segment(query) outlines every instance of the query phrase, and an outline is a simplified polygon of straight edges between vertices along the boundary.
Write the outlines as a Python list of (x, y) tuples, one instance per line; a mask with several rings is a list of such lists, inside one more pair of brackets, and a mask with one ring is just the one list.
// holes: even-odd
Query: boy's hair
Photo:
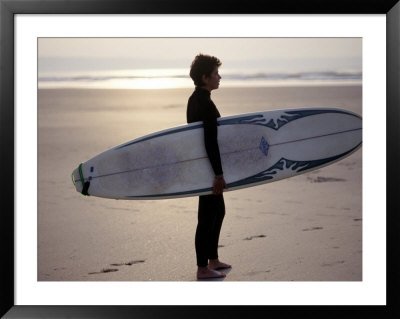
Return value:
[(220, 67), (222, 64), (220, 60), (214, 56), (206, 55), (200, 53), (196, 56), (191, 65), (190, 72), (190, 76), (194, 82), (195, 86), (203, 86), (204, 84), (202, 81), (202, 75), (206, 75), (206, 77), (209, 77), (215, 68), (216, 67)]

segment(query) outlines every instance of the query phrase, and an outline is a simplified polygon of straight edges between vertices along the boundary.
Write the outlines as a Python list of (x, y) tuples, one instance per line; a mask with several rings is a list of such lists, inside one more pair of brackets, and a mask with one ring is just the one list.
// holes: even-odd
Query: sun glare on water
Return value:
[(186, 87), (190, 87), (191, 83), (188, 79), (164, 78), (141, 78), (139, 79), (117, 79), (111, 80), (106, 83), (101, 84), (101, 88), (120, 89), (166, 89)]
[(144, 69), (140, 70), (125, 70), (74, 72), (59, 74), (39, 74), (39, 88), (79, 88), (102, 89), (164, 89), (192, 87), (193, 83), (188, 74), (188, 70), (176, 69)]
[(192, 82), (188, 74), (187, 70), (177, 69), (144, 69), (142, 70), (124, 70), (117, 73), (119, 77), (109, 80), (107, 84), (108, 88), (138, 89), (165, 89), (185, 87), (191, 87)]

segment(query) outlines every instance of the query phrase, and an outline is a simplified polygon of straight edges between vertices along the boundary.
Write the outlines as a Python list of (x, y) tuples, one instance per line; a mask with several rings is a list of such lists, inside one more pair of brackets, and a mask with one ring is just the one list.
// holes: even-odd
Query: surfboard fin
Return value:
[(88, 181), (83, 184), (83, 188), (81, 194), (86, 196), (90, 196), (90, 193), (89, 195), (88, 191), (90, 184), (90, 182)]

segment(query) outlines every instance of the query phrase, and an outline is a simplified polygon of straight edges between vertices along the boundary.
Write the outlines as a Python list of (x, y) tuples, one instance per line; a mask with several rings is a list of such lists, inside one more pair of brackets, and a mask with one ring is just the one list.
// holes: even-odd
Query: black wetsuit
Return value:
[[(203, 267), (208, 265), (208, 259), (218, 259), (218, 244), (220, 232), (225, 213), (225, 208), (223, 194), (219, 195), (204, 195), (199, 197), (198, 216), (198, 223), (196, 231), (195, 242), (197, 265)], [(223, 174), (217, 138), (218, 133), (217, 126), (218, 126), (217, 119), (221, 115), (212, 100), (210, 99), (210, 91), (197, 87), (188, 100), (187, 111), (187, 122), (190, 123), (199, 121), (203, 121), (204, 131), (204, 140), (206, 151), (215, 175), (219, 175)]]

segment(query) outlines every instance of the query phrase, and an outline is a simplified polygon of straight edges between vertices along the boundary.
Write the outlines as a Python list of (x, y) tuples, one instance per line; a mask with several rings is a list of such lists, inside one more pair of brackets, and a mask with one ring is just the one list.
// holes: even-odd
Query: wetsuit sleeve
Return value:
[(217, 120), (216, 109), (211, 101), (203, 101), (205, 102), (200, 109), (202, 110), (202, 115), (204, 130), (204, 139), (206, 151), (212, 166), (215, 175), (219, 175), (223, 174), (219, 149), (217, 137), (218, 137), (218, 131), (217, 127), (218, 125)]

